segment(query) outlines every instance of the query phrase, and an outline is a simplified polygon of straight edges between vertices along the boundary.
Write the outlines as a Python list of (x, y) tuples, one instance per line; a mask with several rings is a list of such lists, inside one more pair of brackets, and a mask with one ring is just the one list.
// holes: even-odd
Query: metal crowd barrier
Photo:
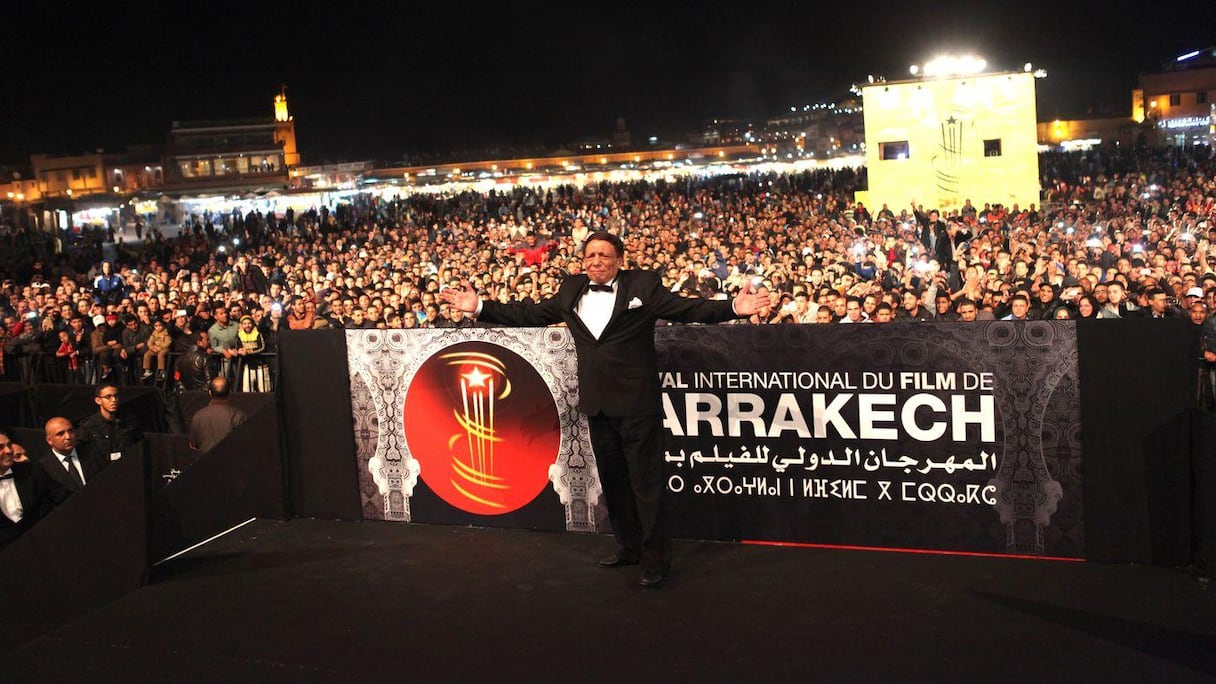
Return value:
[[(95, 385), (100, 379), (101, 369), (94, 359), (80, 360), (78, 368), (70, 369), (66, 360), (46, 351), (26, 354), (4, 354), (0, 379), (29, 385), (48, 384)], [(223, 373), (230, 381), (235, 392), (273, 392), (277, 375), (277, 353), (261, 353), (228, 359), (213, 354), (209, 359), (212, 378)], [(179, 383), (176, 373), (176, 364), (182, 353), (169, 352), (164, 372), (156, 371), (146, 380), (142, 378), (142, 359), (127, 359), (122, 363), (115, 380), (117, 384), (131, 386), (138, 385), (151, 386), (161, 389), (174, 389)]]

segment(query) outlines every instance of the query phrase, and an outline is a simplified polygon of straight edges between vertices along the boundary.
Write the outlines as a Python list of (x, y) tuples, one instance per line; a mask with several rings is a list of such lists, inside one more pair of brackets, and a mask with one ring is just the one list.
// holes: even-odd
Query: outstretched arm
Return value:
[(562, 321), (562, 316), (555, 297), (550, 297), (540, 302), (526, 301), (503, 304), (491, 301), (482, 301), (466, 280), (459, 288), (448, 288), (440, 292), (440, 299), (452, 306), (473, 315), (483, 322), (509, 326), (540, 327), (554, 324)]

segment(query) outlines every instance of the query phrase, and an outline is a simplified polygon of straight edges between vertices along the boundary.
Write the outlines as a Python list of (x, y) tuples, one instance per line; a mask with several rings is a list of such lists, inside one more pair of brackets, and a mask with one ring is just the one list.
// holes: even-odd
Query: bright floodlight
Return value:
[(915, 76), (919, 73), (920, 69), (918, 65), (911, 65), (910, 68), (910, 74)]
[(929, 77), (970, 75), (983, 72), (987, 65), (984, 59), (969, 55), (961, 56), (946, 55), (938, 57), (926, 64), (923, 69), (924, 75)]
[(1024, 72), (1028, 73), (1032, 71), (1033, 67), (1032, 63), (1028, 62), (1024, 64)]

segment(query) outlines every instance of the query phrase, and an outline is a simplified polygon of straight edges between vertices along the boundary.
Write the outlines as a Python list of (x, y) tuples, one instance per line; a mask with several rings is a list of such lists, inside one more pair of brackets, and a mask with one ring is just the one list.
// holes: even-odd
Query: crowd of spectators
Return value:
[(749, 279), (768, 290), (775, 304), (765, 324), (892, 323), (939, 320), (1184, 317), (1204, 327), (1206, 361), (1216, 362), (1216, 319), (1206, 319), (1216, 301), (1216, 166), (1209, 147), (1149, 149), (1109, 148), (1040, 155), (1042, 202), (1022, 207), (968, 200), (962, 208), (944, 213), (909, 196), (903, 206), (864, 207), (852, 198), (865, 184), (864, 170), (822, 170), (791, 174), (744, 174), (652, 182), (601, 183), (540, 189), (521, 187), (487, 193), (417, 194), (393, 202), (362, 195), (350, 204), (284, 215), (233, 214), (194, 216), (175, 238), (150, 229), (140, 241), (113, 245), (114, 260), (104, 260), (104, 232), (67, 246), (59, 236), (0, 224), (0, 335), (7, 378), (27, 372), (21, 361), (35, 356), (66, 381), (154, 382), (167, 377), (202, 384), (219, 371), (247, 390), (271, 389), (266, 369), (282, 329), (462, 327), (475, 322), (439, 301), (439, 289), (466, 280), (484, 297), (504, 301), (549, 296), (563, 277), (580, 269), (579, 244), (592, 230), (609, 230), (625, 240), (627, 267), (655, 269), (675, 292), (725, 298)]

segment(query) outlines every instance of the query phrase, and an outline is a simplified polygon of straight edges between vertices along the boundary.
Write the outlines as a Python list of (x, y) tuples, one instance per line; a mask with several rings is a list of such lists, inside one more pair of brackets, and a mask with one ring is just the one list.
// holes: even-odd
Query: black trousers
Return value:
[(588, 417), (591, 441), (610, 519), (619, 547), (619, 553), (639, 559), (643, 569), (667, 572), (670, 567), (671, 534), (667, 524), (666, 495), (663, 466), (661, 422), (658, 416), (638, 416), (612, 417), (599, 415)]

